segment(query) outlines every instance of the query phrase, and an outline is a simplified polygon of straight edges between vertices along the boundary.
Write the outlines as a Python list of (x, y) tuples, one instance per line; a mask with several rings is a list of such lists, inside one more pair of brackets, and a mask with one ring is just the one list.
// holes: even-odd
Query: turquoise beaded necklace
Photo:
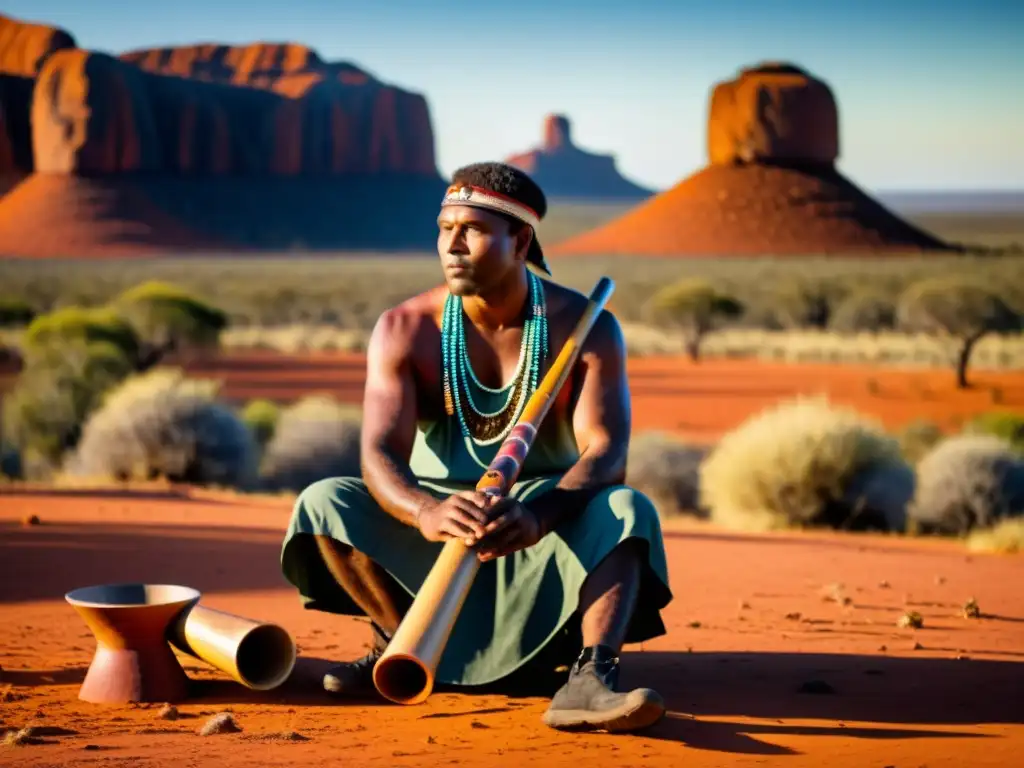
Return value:
[[(446, 413), (450, 416), (457, 414), (462, 434), (480, 445), (494, 444), (507, 437), (539, 383), (541, 367), (548, 354), (548, 330), (543, 283), (536, 275), (528, 271), (528, 299), (531, 305), (531, 311), (524, 323), (518, 366), (509, 383), (497, 389), (485, 386), (476, 376), (469, 358), (465, 340), (464, 316), (461, 298), (450, 294), (446, 299), (442, 320), (441, 336), (443, 367), (443, 387)], [(504, 404), (494, 411), (482, 411), (473, 395), (474, 388), (484, 396), (505, 394)]]

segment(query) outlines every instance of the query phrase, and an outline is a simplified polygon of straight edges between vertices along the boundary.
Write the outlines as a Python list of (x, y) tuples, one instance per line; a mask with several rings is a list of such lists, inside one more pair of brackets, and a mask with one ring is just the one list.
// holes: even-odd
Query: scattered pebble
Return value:
[(702, 625), (700, 621), (692, 621), (687, 625), (691, 628), (700, 628)]
[(920, 643), (919, 642), (915, 642), (912, 648), (912, 650), (923, 650), (924, 646)]
[(747, 601), (743, 600), (739, 600), (739, 610), (745, 610), (750, 609), (750, 605)]
[(881, 580), (883, 581), (879, 582), (878, 587), (882, 589), (887, 589), (891, 588), (891, 587), (890, 583), (886, 580)]
[(897, 626), (901, 628), (911, 628), (918, 629), (923, 627), (923, 619), (920, 613), (913, 611), (909, 611), (902, 614), (897, 621)]
[(943, 585), (946, 581), (945, 577), (938, 574), (935, 578), (935, 583), (938, 585)]
[(173, 721), (178, 719), (180, 715), (178, 709), (174, 706), (170, 704), (165, 704), (158, 713), (157, 717), (160, 719)]
[(21, 523), (22, 525), (27, 527), (32, 526), (37, 526), (41, 524), (41, 521), (38, 515), (32, 514), (22, 518)]
[(210, 718), (202, 727), (199, 732), (199, 735), (204, 736), (241, 732), (242, 729), (236, 723), (231, 713), (226, 712), (222, 712)]
[(962, 608), (962, 613), (965, 618), (980, 618), (981, 614), (977, 601), (972, 597), (966, 602)]
[(798, 621), (802, 618), (802, 614), (799, 612), (792, 612), (785, 614), (785, 619), (789, 620)]

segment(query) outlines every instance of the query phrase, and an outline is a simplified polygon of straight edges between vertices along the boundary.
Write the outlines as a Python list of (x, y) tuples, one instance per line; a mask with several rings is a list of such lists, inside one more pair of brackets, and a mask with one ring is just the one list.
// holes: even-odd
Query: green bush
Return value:
[(104, 341), (57, 340), (46, 346), (33, 350), (4, 403), (4, 421), (9, 439), (19, 450), (24, 460), (34, 466), (53, 467), (59, 464), (64, 454), (78, 444), (83, 422), (101, 404), (104, 394), (131, 374), (134, 368), (120, 347)]
[(299, 492), (312, 483), (324, 478), (336, 476), (358, 476), (360, 472), (360, 440), (361, 421), (352, 410), (325, 396), (314, 395), (306, 397), (282, 409), (273, 436), (267, 444), (264, 452), (261, 470), (264, 487), (271, 490)]
[(764, 530), (797, 527), (825, 527), (856, 530), (872, 529), (903, 530), (906, 504), (913, 492), (913, 473), (901, 456), (899, 444), (876, 423), (851, 410), (832, 406), (825, 399), (799, 398), (762, 411), (722, 437), (700, 468), (700, 503), (709, 510), (712, 521), (727, 527), (744, 530)]
[(911, 531), (922, 534), (963, 535), (977, 529), (988, 529), (1003, 519), (1024, 515), (1024, 459), (1003, 439), (989, 435), (964, 434), (946, 438), (921, 460), (917, 467), (917, 487), (908, 511)]
[(125, 358), (135, 364), (139, 358), (139, 341), (132, 327), (116, 310), (105, 308), (72, 306), (37, 316), (24, 331), (23, 346), (25, 357), (45, 353), (46, 349), (58, 345), (71, 343), (82, 344), (104, 343), (117, 348)]
[(259, 446), (265, 447), (273, 435), (280, 415), (280, 407), (273, 401), (261, 398), (257, 398), (249, 401), (240, 414), (242, 420), (249, 428), (253, 434), (254, 438)]
[(232, 409), (218, 401), (219, 383), (212, 381), (189, 379), (181, 370), (157, 368), (144, 374), (133, 376), (107, 394), (102, 405), (86, 422), (75, 454), (67, 469), (68, 474), (121, 480), (166, 478), (171, 481), (199, 485), (231, 486), (244, 489), (252, 486), (257, 470), (257, 448), (249, 429)]
[(159, 354), (191, 347), (213, 347), (219, 343), (220, 334), (228, 325), (228, 317), (223, 311), (207, 303), (180, 287), (160, 281), (149, 281), (130, 288), (115, 299), (112, 305), (131, 325), (142, 342)]
[(971, 434), (984, 434), (998, 437), (1006, 441), (1017, 451), (1024, 454), (1024, 413), (1000, 412), (983, 413), (973, 418), (964, 425), (963, 432)]
[(36, 315), (35, 309), (25, 300), (15, 297), (0, 296), (0, 327), (15, 327), (28, 325)]
[(669, 435), (654, 432), (643, 434), (631, 441), (627, 463), (627, 483), (648, 496), (666, 517), (678, 514), (686, 514), (698, 517), (707, 517), (699, 503), (699, 477), (700, 465), (708, 450), (702, 447), (691, 446)]

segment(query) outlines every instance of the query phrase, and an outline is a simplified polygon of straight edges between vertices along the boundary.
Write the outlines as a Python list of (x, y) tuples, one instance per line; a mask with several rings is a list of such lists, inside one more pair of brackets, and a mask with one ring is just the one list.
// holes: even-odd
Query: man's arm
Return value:
[(581, 457), (563, 476), (555, 488), (526, 505), (538, 518), (544, 535), (564, 520), (580, 512), (595, 491), (624, 482), (631, 424), (631, 406), (626, 367), (626, 348), (621, 328), (615, 316), (606, 310), (601, 314), (588, 335), (577, 363), (582, 374), (582, 381), (573, 415), (573, 428)]
[(415, 526), (418, 513), (435, 500), (419, 487), (409, 462), (415, 435), (417, 412), (416, 394), (410, 359), (419, 321), (414, 315), (397, 310), (388, 310), (378, 319), (370, 338), (367, 351), (367, 378), (365, 386), (361, 443), (361, 466), (364, 481), (370, 493), (386, 512), (407, 525)]

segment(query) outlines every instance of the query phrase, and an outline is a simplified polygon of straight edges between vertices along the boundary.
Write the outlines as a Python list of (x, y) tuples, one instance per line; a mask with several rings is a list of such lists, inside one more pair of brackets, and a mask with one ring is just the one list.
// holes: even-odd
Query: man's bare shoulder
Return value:
[(440, 286), (418, 294), (386, 310), (378, 317), (370, 339), (370, 348), (381, 357), (394, 360), (409, 356), (420, 343), (433, 334), (437, 333), (437, 319), (439, 315), (444, 288)]
[[(589, 296), (569, 287), (551, 282), (545, 282), (545, 293), (548, 300), (548, 309), (549, 317), (556, 317), (560, 325), (571, 331), (582, 316), (589, 303)], [(623, 337), (620, 324), (614, 314), (606, 308), (601, 311), (588, 335), (586, 346), (595, 351), (611, 351), (618, 352), (623, 343)]]

